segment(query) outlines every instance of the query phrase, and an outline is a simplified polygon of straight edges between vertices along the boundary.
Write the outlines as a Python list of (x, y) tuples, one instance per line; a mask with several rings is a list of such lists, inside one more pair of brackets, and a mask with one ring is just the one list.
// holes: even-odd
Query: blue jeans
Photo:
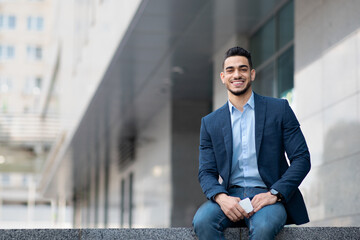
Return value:
[[(194, 217), (193, 222), (194, 229), (196, 234), (200, 240), (225, 239), (224, 235), (224, 231), (226, 228), (236, 226), (236, 224), (228, 219), (216, 202), (209, 200), (199, 208)], [(282, 203), (279, 202), (272, 205), (269, 205), (263, 208), (248, 219), (245, 218), (245, 223), (249, 229), (249, 235), (250, 239), (259, 239), (263, 240), (270, 239), (274, 239), (276, 235), (284, 226), (286, 222), (287, 216), (285, 209)], [(267, 192), (268, 190), (260, 188), (231, 188), (229, 192), (230, 196), (238, 197), (242, 199), (249, 197), (251, 200), (256, 194)]]

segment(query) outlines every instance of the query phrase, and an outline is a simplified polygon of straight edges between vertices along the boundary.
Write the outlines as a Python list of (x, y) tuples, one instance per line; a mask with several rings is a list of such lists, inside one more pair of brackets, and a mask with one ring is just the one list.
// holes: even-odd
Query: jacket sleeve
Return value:
[(213, 143), (210, 135), (207, 130), (204, 118), (203, 118), (201, 123), (200, 136), (199, 159), (199, 171), (198, 176), (201, 187), (204, 193), (208, 199), (214, 200), (214, 196), (222, 192), (228, 194), (224, 186), (221, 185), (218, 180), (219, 174), (217, 167)]
[(290, 166), (277, 182), (276, 182), (270, 187), (277, 190), (283, 195), (285, 202), (290, 199), (293, 194), (298, 188), (301, 183), (307, 174), (310, 170), (311, 166), (310, 161), (310, 154), (304, 137), (301, 131), (299, 123), (295, 115), (289, 105), (285, 99), (283, 106), (283, 120), (282, 124), (283, 136), (283, 140), (285, 151), (290, 162)]

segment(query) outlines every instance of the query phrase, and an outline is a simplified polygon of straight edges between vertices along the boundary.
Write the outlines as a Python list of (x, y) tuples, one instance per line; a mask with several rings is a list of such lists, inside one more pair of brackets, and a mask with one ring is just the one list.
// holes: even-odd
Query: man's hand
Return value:
[(264, 207), (268, 205), (271, 205), (276, 203), (277, 201), (277, 196), (273, 195), (269, 192), (265, 192), (267, 193), (261, 193), (257, 195), (255, 195), (251, 202), (252, 206), (253, 206), (254, 210), (255, 213)]
[(249, 218), (250, 216), (239, 204), (240, 198), (236, 197), (231, 197), (224, 193), (220, 193), (215, 196), (215, 200), (219, 205), (224, 213), (231, 221), (236, 222), (242, 219), (244, 219), (244, 217)]

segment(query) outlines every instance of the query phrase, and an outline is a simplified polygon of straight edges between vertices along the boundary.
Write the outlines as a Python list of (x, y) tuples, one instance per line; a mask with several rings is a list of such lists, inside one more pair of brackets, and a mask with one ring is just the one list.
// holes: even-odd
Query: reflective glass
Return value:
[(10, 29), (14, 29), (16, 26), (16, 20), (15, 16), (9, 16), (9, 20), (8, 27)]
[(265, 67), (260, 70), (262, 71), (256, 72), (256, 77), (254, 82), (253, 83), (253, 89), (256, 93), (267, 96), (274, 96), (274, 65), (275, 64), (271, 63)]
[(278, 65), (277, 63), (278, 71), (278, 96), (281, 97), (289, 90), (293, 88), (294, 65), (293, 59), (294, 59), (293, 47), (291, 47), (281, 55), (278, 59)]
[(275, 53), (276, 49), (275, 32), (276, 34), (275, 23), (275, 19), (273, 18), (270, 20), (253, 35), (250, 40), (250, 50), (252, 54), (252, 58), (254, 66), (255, 67), (259, 66), (262, 63), (268, 59)]
[(281, 9), (278, 15), (278, 35), (279, 33), (278, 40), (278, 48), (279, 50), (283, 47), (288, 43), (293, 40), (294, 36), (294, 4), (291, 0), (288, 4)]
[(7, 58), (11, 59), (14, 58), (15, 52), (14, 54), (15, 51), (13, 46), (8, 46), (7, 49)]
[(30, 30), (32, 29), (32, 18), (31, 17), (27, 17), (27, 29)]
[(44, 21), (42, 17), (38, 17), (37, 20), (37, 24), (36, 29), (39, 30), (43, 30), (43, 27)]
[[(254, 83), (254, 90), (263, 95), (281, 97), (290, 91), (293, 87), (294, 61), (293, 45), (292, 43), (294, 36), (294, 5), (293, 1), (289, 1), (284, 7), (280, 9), (278, 13), (262, 26), (250, 39), (250, 50), (252, 54), (253, 62), (255, 68), (258, 68), (256, 79)], [(281, 56), (279, 52), (283, 52)]]

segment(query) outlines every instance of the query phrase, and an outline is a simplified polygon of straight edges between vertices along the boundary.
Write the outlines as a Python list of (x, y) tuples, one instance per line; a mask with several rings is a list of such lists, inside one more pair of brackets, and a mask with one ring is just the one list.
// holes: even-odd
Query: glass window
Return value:
[(8, 28), (11, 29), (15, 29), (16, 25), (16, 17), (14, 16), (9, 16), (8, 23)]
[(294, 36), (294, 6), (293, 1), (291, 1), (281, 9), (279, 13), (278, 19), (279, 31), (279, 35), (278, 40), (279, 38), (278, 45), (278, 49), (280, 49), (293, 40)]
[(27, 29), (30, 30), (32, 29), (32, 17), (27, 17)]
[(30, 77), (26, 78), (24, 89), (24, 93), (30, 95), (36, 95), (40, 94), (42, 86), (42, 78), (40, 77)]
[(264, 95), (279, 97), (287, 97), (292, 90), (293, 86), (294, 72), (294, 52), (293, 48), (294, 28), (294, 5), (293, 1), (290, 1), (285, 5), (267, 22), (250, 38), (250, 50), (252, 53), (253, 62), (257, 72), (254, 84), (254, 90)]
[(0, 45), (0, 60), (9, 60), (14, 58), (15, 56), (15, 50), (14, 46), (10, 45)]
[(36, 47), (35, 50), (35, 58), (38, 59), (42, 59), (42, 48), (40, 47)]
[(28, 186), (30, 181), (30, 177), (27, 175), (23, 175), (22, 178), (22, 186), (24, 187)]
[(2, 185), (7, 186), (11, 185), (10, 184), (10, 178), (9, 174), (5, 173), (2, 173), (1, 177), (2, 179), (1, 178)]
[(291, 47), (281, 55), (278, 59), (278, 65), (277, 63), (278, 69), (278, 96), (281, 97), (285, 98), (289, 90), (291, 90), (293, 87), (294, 66), (293, 62), (294, 56), (293, 51), (293, 47)]
[(0, 15), (0, 28), (1, 30), (4, 26), (4, 16), (2, 15)]
[(42, 81), (43, 80), (39, 77), (38, 76), (35, 80), (35, 87), (39, 89), (41, 89)]
[(36, 23), (36, 29), (39, 30), (43, 30), (43, 25), (44, 21), (42, 17), (38, 17)]
[(43, 17), (39, 17), (29, 16), (27, 19), (27, 29), (29, 30), (42, 31), (44, 27), (44, 21)]
[(251, 39), (250, 48), (250, 50), (253, 55), (253, 61), (254, 67), (258, 66), (265, 61), (274, 54), (276, 50), (275, 31), (275, 18), (273, 18), (269, 21), (257, 32), (254, 35)]
[(42, 48), (38, 46), (27, 46), (27, 59), (30, 60), (41, 60), (42, 58)]
[(12, 88), (12, 82), (10, 78), (6, 77), (0, 77), (0, 92), (5, 93), (11, 90)]
[(16, 25), (16, 17), (13, 15), (0, 15), (0, 29), (15, 29)]
[(254, 91), (266, 96), (273, 96), (275, 95), (274, 90), (274, 76), (275, 76), (274, 72), (275, 66), (274, 68), (274, 63), (271, 63), (259, 71), (256, 72), (256, 78), (254, 82), (253, 83), (253, 89)]
[(7, 57), (10, 59), (14, 58), (15, 53), (14, 52), (14, 47), (12, 46), (7, 46)]

